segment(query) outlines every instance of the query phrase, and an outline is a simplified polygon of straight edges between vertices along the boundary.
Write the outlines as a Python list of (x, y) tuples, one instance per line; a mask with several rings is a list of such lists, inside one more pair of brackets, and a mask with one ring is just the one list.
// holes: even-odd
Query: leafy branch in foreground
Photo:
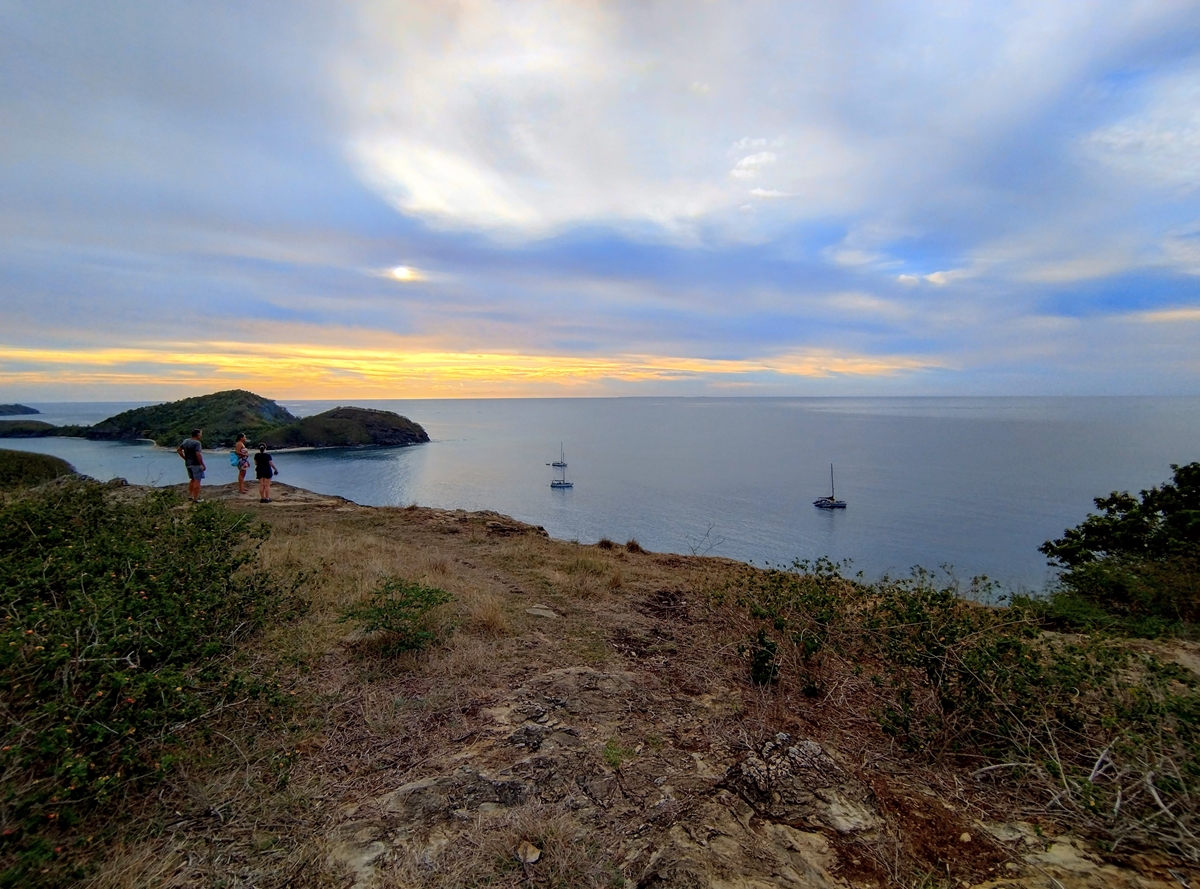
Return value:
[(123, 503), (94, 482), (70, 480), (0, 504), (0, 677), (4, 723), (0, 757), (0, 819), (5, 829), (0, 841), (0, 882), (15, 879), (44, 851), (40, 831), (67, 827), (99, 804), (109, 804), (168, 771), (177, 754), (176, 741), (182, 727), (246, 695), (227, 658), (236, 643), (285, 610), (288, 598), (266, 574), (250, 568), (267, 527), (214, 503), (184, 509), (178, 496), (162, 491)]

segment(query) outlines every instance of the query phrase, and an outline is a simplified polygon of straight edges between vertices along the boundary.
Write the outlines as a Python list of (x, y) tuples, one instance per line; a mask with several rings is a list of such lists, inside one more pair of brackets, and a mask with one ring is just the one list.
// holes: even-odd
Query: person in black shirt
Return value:
[(254, 455), (255, 471), (258, 481), (261, 504), (271, 502), (270, 493), (271, 477), (278, 474), (270, 455), (266, 453), (266, 443), (258, 443), (258, 453)]

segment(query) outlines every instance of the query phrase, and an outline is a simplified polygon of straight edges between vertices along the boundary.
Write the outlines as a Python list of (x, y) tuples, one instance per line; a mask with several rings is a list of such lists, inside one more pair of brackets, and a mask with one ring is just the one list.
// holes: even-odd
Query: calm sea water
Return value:
[[(589, 542), (635, 538), (652, 551), (711, 553), (764, 564), (821, 556), (850, 560), (870, 577), (949, 565), (961, 579), (984, 573), (1010, 588), (1041, 589), (1051, 576), (1036, 546), (1082, 520), (1096, 496), (1115, 490), (1136, 491), (1170, 478), (1169, 464), (1200, 460), (1200, 398), (1094, 398), (581, 399), (372, 401), (357, 404), (397, 411), (424, 425), (433, 442), (405, 449), (296, 451), (276, 454), (281, 481), (371, 505), (417, 505), (496, 511), (545, 527), (555, 537)], [(143, 444), (111, 444), (62, 439), (0, 441), (0, 446), (56, 454), (95, 478), (125, 477), (134, 484), (172, 484), (186, 480), (175, 452)], [(134, 404), (37, 404), (49, 422), (95, 422)], [(817, 511), (810, 501), (828, 492), (830, 462), (836, 465), (837, 495), (850, 504), (845, 511)], [(561, 442), (566, 452), (571, 490), (549, 488)], [(237, 473), (222, 456), (210, 456), (209, 483), (233, 482)], [(333, 402), (281, 402), (299, 416), (327, 410)]]

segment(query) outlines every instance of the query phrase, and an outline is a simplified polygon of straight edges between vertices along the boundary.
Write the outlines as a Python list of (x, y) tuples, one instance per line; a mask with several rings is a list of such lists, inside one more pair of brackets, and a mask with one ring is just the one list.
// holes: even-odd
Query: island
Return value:
[(37, 409), (20, 404), (0, 404), (0, 416), (35, 415), (41, 413)]
[(309, 417), (299, 418), (273, 400), (248, 391), (235, 389), (124, 411), (91, 426), (58, 426), (31, 420), (0, 421), (0, 438), (67, 436), (102, 441), (126, 441), (151, 440), (160, 446), (171, 447), (190, 436), (192, 428), (202, 428), (204, 444), (211, 448), (232, 446), (238, 433), (244, 432), (251, 447), (262, 441), (270, 448), (395, 447), (429, 442), (429, 436), (420, 425), (394, 412), (357, 407), (340, 407)]

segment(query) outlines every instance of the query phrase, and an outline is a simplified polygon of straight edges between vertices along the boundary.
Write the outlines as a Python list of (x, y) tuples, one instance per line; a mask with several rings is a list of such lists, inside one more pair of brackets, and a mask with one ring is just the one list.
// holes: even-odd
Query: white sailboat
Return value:
[(550, 464), (559, 470), (560, 476), (551, 481), (550, 487), (554, 489), (562, 489), (573, 488), (573, 483), (566, 479), (566, 473), (567, 463), (565, 460), (565, 452), (560, 441), (560, 459)]

